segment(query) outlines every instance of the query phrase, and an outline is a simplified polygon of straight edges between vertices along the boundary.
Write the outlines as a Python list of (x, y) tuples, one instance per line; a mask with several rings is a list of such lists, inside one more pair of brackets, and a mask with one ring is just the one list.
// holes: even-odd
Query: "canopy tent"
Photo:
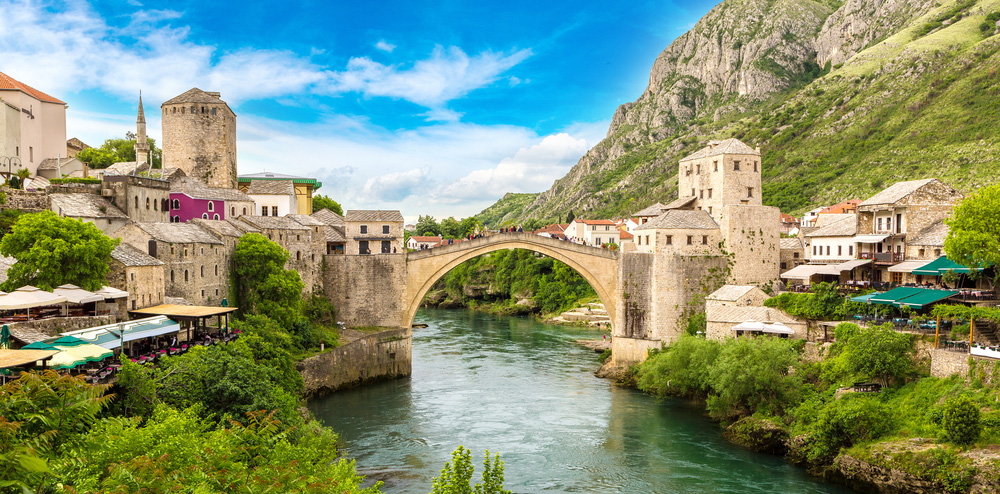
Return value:
[(942, 256), (937, 259), (928, 263), (921, 267), (912, 271), (913, 274), (924, 275), (940, 276), (950, 271), (962, 274), (967, 274), (972, 271), (970, 268), (956, 263), (945, 256)]
[(86, 342), (108, 349), (118, 348), (124, 342), (149, 338), (166, 334), (178, 332), (180, 328), (178, 323), (164, 316), (130, 321), (125, 323), (113, 324), (64, 333), (64, 335), (74, 337)]
[(960, 292), (956, 290), (946, 290), (924, 289), (918, 293), (900, 300), (895, 305), (900, 306), (904, 305), (916, 309), (921, 309), (928, 305), (932, 304), (959, 294)]
[(870, 300), (873, 296), (881, 295), (881, 292), (876, 292), (868, 294), (854, 297), (853, 296), (850, 300), (853, 302), (867, 303), (871, 303)]
[(764, 324), (762, 331), (766, 333), (779, 334), (794, 335), (794, 330), (782, 323), (778, 322)]
[(881, 243), (891, 235), (888, 234), (864, 234), (860, 235), (856, 235), (852, 240), (857, 243), (874, 244)]
[(746, 321), (736, 325), (731, 329), (734, 331), (762, 331), (766, 323), (751, 320), (750, 321)]
[(12, 310), (27, 309), (38, 307), (57, 305), (61, 304), (67, 301), (66, 297), (44, 291), (32, 286), (24, 286), (5, 295), (0, 296), (0, 310)]
[(898, 301), (906, 298), (924, 290), (923, 288), (905, 287), (899, 287), (883, 293), (875, 295), (869, 298), (870, 303), (885, 305), (895, 305)]
[(805, 264), (803, 265), (799, 265), (780, 275), (781, 278), (790, 279), (796, 279), (809, 280), (815, 275), (828, 275), (839, 276), (840, 270), (833, 265), (821, 265)]
[(95, 295), (101, 295), (105, 300), (112, 299), (127, 298), (129, 294), (127, 291), (119, 290), (119, 289), (107, 286), (103, 286), (101, 289), (94, 292)]
[(112, 351), (71, 336), (63, 336), (61, 337), (33, 343), (23, 347), (27, 349), (54, 351), (58, 352), (51, 359), (50, 366), (55, 369), (68, 369), (91, 362), (101, 361), (113, 355)]
[(858, 267), (869, 264), (873, 261), (870, 259), (858, 259), (844, 262), (833, 266), (833, 267), (841, 272), (848, 271), (852, 270)]
[(917, 260), (915, 261), (905, 261), (888, 267), (888, 272), (910, 273), (917, 269), (926, 265), (931, 261), (923, 260)]
[(768, 323), (749, 320), (733, 326), (732, 330), (737, 332), (741, 331), (748, 332), (761, 332), (765, 333), (790, 335), (794, 334), (794, 331), (783, 323), (777, 322)]
[(105, 297), (83, 289), (71, 284), (64, 284), (53, 290), (53, 294), (66, 297), (68, 303), (81, 305), (88, 303), (103, 301)]

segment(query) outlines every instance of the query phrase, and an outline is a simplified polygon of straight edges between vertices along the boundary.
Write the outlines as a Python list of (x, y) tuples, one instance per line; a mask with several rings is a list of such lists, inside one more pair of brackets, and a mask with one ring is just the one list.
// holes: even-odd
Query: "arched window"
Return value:
[(158, 201), (153, 200), (153, 207), (154, 211), (158, 211)]
[(208, 211), (214, 211), (214, 201), (209, 201), (208, 204)]
[(147, 197), (145, 202), (145, 206), (148, 211), (150, 208), (150, 199), (151, 198)]
[(138, 209), (139, 205), (139, 200), (138, 196), (135, 196), (134, 199), (134, 205), (135, 209)]
[(217, 213), (216, 212), (213, 216), (213, 219), (218, 220), (220, 219), (220, 215)]
[(296, 257), (297, 261), (300, 261), (301, 259), (301, 252), (299, 251), (296, 252)]
[(174, 206), (172, 208), (176, 210), (181, 208), (180, 207), (179, 199), (175, 199), (173, 202)]
[(245, 206), (242, 210), (242, 215), (247, 215), (247, 209)]
[(231, 217), (235, 217), (236, 216), (235, 207), (231, 207)]
[(189, 280), (189, 274), (188, 270), (185, 270), (184, 272), (184, 276), (185, 282), (188, 282)]
[(202, 277), (204, 277), (205, 276), (204, 271), (204, 266), (201, 266), (200, 270), (201, 276)]
[(202, 217), (203, 219), (207, 219), (209, 218), (208, 213), (203, 213)]
[(181, 107), (181, 112), (183, 115), (186, 111), (186, 107)]
[(173, 270), (171, 270), (170, 275), (170, 279), (171, 283), (174, 283), (175, 279), (175, 274)]
[(179, 216), (174, 216), (174, 222), (179, 224), (180, 220)]
[(191, 113), (194, 114), (197, 112), (197, 107), (192, 105), (190, 111), (191, 109)]
[(218, 265), (215, 265), (215, 276), (218, 276)]

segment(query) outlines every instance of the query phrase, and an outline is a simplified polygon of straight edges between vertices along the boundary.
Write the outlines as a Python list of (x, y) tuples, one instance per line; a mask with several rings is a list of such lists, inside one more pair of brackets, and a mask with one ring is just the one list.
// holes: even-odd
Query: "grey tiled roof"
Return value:
[(126, 266), (151, 266), (164, 265), (163, 262), (153, 257), (129, 244), (122, 243), (114, 249), (111, 254), (112, 258), (120, 262)]
[[(47, 158), (42, 160), (36, 170), (57, 170), (57, 158)], [(65, 157), (58, 160), (61, 167), (65, 167), (69, 165), (72, 161), (78, 161), (78, 159), (74, 157)]]
[(683, 208), (689, 205), (695, 200), (695, 196), (683, 196), (673, 201), (664, 207), (665, 210), (676, 209)]
[(326, 240), (329, 243), (342, 243), (346, 242), (346, 236), (342, 230), (336, 227), (330, 227), (327, 229)]
[(157, 240), (173, 243), (192, 243), (223, 244), (220, 240), (203, 228), (194, 223), (169, 223), (147, 222), (145, 223), (136, 223), (136, 226)]
[(237, 201), (253, 202), (252, 198), (236, 189), (210, 187), (199, 179), (192, 177), (181, 177), (171, 181), (171, 193), (183, 193), (192, 198), (210, 200)]
[(707, 322), (739, 324), (746, 321), (769, 322), (776, 322), (801, 324), (803, 322), (778, 310), (766, 307), (748, 306), (724, 306), (722, 307), (713, 307), (706, 313), (707, 317)]
[(129, 219), (125, 213), (102, 197), (95, 194), (83, 193), (57, 193), (49, 195), (51, 210), (63, 216), (82, 218), (110, 218)]
[(190, 219), (190, 222), (194, 223), (208, 230), (217, 235), (222, 236), (234, 237), (238, 238), (242, 236), (245, 232), (238, 228), (231, 222), (227, 220), (213, 220), (200, 218)]
[(735, 154), (760, 155), (760, 153), (754, 149), (737, 139), (732, 138), (720, 141), (709, 141), (708, 145), (696, 152), (680, 160), (684, 161), (711, 156), (723, 154)]
[[(131, 174), (136, 170), (137, 162), (133, 161), (131, 162), (117, 162), (103, 169), (102, 173), (106, 175), (127, 175)], [(143, 167), (144, 170), (147, 167)]]
[(253, 179), (257, 178), (264, 179), (285, 179), (292, 180), (296, 179), (303, 180), (309, 180), (309, 178), (307, 177), (296, 176), (271, 172), (261, 172), (257, 173), (241, 175), (237, 178), (244, 179)]
[(637, 230), (666, 229), (718, 229), (719, 227), (712, 217), (706, 211), (700, 210), (669, 210), (660, 216), (634, 229)]
[(403, 216), (398, 210), (347, 210), (345, 217), (345, 221), (356, 222), (376, 221), (395, 222), (404, 222)]
[(706, 299), (707, 300), (734, 301), (745, 295), (756, 288), (755, 286), (741, 285), (725, 285), (709, 295)]
[(938, 179), (928, 179), (898, 182), (883, 190), (860, 204), (859, 206), (874, 205), (891, 204), (895, 203), (924, 186)]
[(227, 218), (225, 221), (233, 228), (243, 233), (260, 233), (260, 230), (252, 225), (234, 218)]
[(852, 218), (857, 220), (857, 215), (854, 213), (843, 213), (839, 214), (819, 214), (814, 221), (814, 228), (824, 227), (848, 218)]
[(857, 222), (856, 215), (850, 214), (844, 215), (835, 215), (845, 217), (829, 223), (807, 234), (806, 237), (826, 237), (853, 236), (857, 234)]
[(667, 209), (666, 206), (658, 202), (650, 206), (637, 212), (632, 215), (634, 217), (653, 217), (658, 216), (664, 212)]
[(323, 208), (317, 211), (312, 214), (313, 217), (326, 224), (332, 226), (337, 226), (342, 227), (345, 225), (345, 221), (344, 217), (328, 209)]
[(310, 230), (310, 228), (303, 225), (291, 218), (287, 217), (263, 216), (241, 216), (239, 219), (249, 223), (259, 228), (266, 229), (303, 230)]
[(246, 194), (253, 195), (294, 195), (294, 186), (292, 180), (252, 180)]
[(779, 245), (781, 250), (802, 250), (804, 247), (802, 241), (799, 237), (791, 237), (787, 238), (779, 238)]
[(223, 101), (217, 96), (196, 88), (193, 88), (163, 103), (162, 105), (178, 104), (185, 103), (212, 103), (225, 105), (225, 102)]
[(931, 246), (943, 246), (949, 230), (947, 225), (943, 220), (939, 220), (918, 233), (906, 242), (910, 245)]
[(327, 224), (317, 219), (312, 216), (299, 214), (290, 214), (286, 216), (305, 226), (311, 227), (316, 226), (325, 226)]

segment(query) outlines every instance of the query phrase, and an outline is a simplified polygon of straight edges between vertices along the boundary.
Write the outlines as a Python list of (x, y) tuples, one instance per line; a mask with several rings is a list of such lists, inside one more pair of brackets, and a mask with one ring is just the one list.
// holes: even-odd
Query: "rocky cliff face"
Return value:
[(646, 206), (650, 199), (671, 198), (675, 182), (664, 179), (675, 174), (676, 159), (734, 120), (766, 108), (862, 50), (896, 32), (933, 7), (934, 0), (850, 0), (842, 4), (837, 0), (725, 0), (661, 53), (652, 68), (648, 87), (636, 101), (622, 105), (616, 110), (606, 138), (587, 153), (569, 173), (527, 205), (514, 208), (504, 218), (554, 218), (567, 212), (624, 213)]

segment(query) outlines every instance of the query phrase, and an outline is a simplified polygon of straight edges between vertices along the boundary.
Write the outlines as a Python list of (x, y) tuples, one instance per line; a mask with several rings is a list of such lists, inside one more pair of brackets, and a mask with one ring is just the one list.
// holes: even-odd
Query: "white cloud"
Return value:
[(375, 45), (376, 49), (383, 51), (387, 53), (392, 53), (396, 46), (396, 45), (389, 43), (384, 39), (378, 41)]
[(362, 191), (362, 197), (375, 201), (383, 201), (394, 202), (401, 201), (427, 188), (428, 180), (428, 169), (412, 169), (376, 176), (368, 179)]

